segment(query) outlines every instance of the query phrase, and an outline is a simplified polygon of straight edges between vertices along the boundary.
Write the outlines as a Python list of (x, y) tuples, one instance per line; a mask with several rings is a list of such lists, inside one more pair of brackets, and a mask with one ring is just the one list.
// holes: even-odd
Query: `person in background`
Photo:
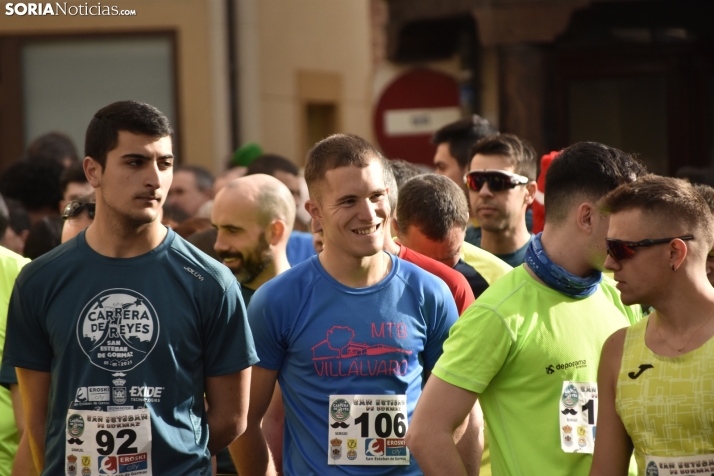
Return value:
[(46, 216), (59, 216), (59, 203), (62, 199), (62, 192), (60, 188), (60, 177), (65, 168), (61, 163), (52, 158), (39, 156), (40, 157), (32, 157), (18, 161), (12, 164), (0, 174), (0, 193), (6, 199), (11, 198), (19, 200), (27, 211), (33, 224), (39, 221)]
[(20, 201), (13, 199), (5, 199), (9, 215), (9, 223), (6, 229), (4, 236), (0, 236), (0, 246), (3, 246), (22, 256), (24, 252), (24, 248), (31, 225), (30, 217)]
[[(462, 179), (468, 170), (472, 156), (470, 152), (472, 146), (481, 139), (499, 134), (498, 130), (487, 120), (478, 115), (474, 115), (469, 118), (464, 118), (449, 124), (436, 131), (432, 137), (432, 141), (437, 147), (433, 162), (436, 174), (448, 177), (468, 196), (468, 191)], [(475, 216), (471, 216), (471, 223), (466, 232), (466, 241), (472, 244), (472, 235), (480, 226)]]
[[(714, 188), (708, 185), (698, 184), (693, 187), (704, 199), (709, 207), (711, 213), (714, 214)], [(714, 286), (714, 249), (708, 253), (706, 261), (706, 272), (710, 283)]]
[[(281, 181), (290, 190), (296, 205), (296, 210), (304, 206), (304, 202), (301, 197), (301, 182), (305, 180), (299, 175), (299, 170), (296, 165), (287, 158), (274, 154), (265, 154), (255, 159), (248, 167), (246, 175), (263, 174), (270, 175)], [(292, 266), (306, 260), (315, 254), (312, 234), (307, 232), (307, 224), (298, 221), (296, 211), (295, 226), (288, 242), (287, 252), (289, 261)]]
[[(263, 174), (255, 174), (230, 181), (219, 193), (214, 200), (212, 222), (218, 234), (214, 247), (219, 258), (234, 274), (241, 286), (241, 292), (247, 307), (254, 293), (264, 284), (290, 268), (286, 251), (295, 215), (294, 200), (288, 188), (276, 178)], [(262, 424), (262, 428), (278, 469), (282, 467), (283, 425), (284, 414), (280, 389), (277, 384)], [(218, 472), (222, 474), (236, 474), (227, 450), (218, 455)], [(245, 466), (245, 462), (237, 461), (237, 466)]]
[(66, 204), (70, 201), (86, 195), (91, 194), (94, 190), (88, 182), (83, 169), (82, 163), (76, 162), (65, 168), (60, 177), (60, 186), (62, 194), (62, 199), (60, 202), (60, 214), (64, 209)]
[(24, 256), (33, 260), (52, 250), (61, 244), (61, 240), (63, 223), (63, 219), (58, 216), (46, 216), (31, 226), (25, 244), (23, 252)]
[(526, 227), (526, 213), (536, 196), (537, 186), (535, 181), (537, 165), (535, 151), (528, 143), (511, 134), (502, 134), (497, 136), (485, 138), (476, 143), (471, 149), (472, 157), (469, 171), (464, 177), (469, 193), (471, 211), (482, 226), (473, 234), (472, 243), (500, 258), (513, 267), (520, 265), (524, 262), (526, 250), (533, 236)]
[(173, 179), (166, 202), (167, 206), (179, 208), (190, 217), (194, 217), (202, 206), (213, 198), (213, 188), (214, 178), (212, 174), (202, 167), (193, 165), (185, 165), (176, 167)]
[(86, 229), (93, 223), (95, 214), (96, 200), (94, 190), (89, 194), (79, 197), (75, 200), (70, 201), (65, 207), (62, 214), (63, 223), (61, 237), (61, 243), (65, 243)]
[(37, 137), (27, 146), (26, 157), (48, 157), (53, 159), (65, 168), (80, 162), (78, 153), (73, 141), (68, 135), (60, 132), (50, 132)]
[[(13, 466), (13, 461), (18, 450), (18, 445), (24, 430), (24, 420), (21, 409), (21, 401), (17, 385), (13, 388), (8, 384), (0, 383), (0, 476), (10, 476)], [(8, 305), (15, 280), (22, 267), (30, 261), (0, 245), (0, 352), (4, 345)], [(2, 236), (9, 224), (9, 212), (1, 196), (0, 198), (0, 236)], [(14, 473), (18, 475), (31, 475), (31, 465), (25, 473)]]

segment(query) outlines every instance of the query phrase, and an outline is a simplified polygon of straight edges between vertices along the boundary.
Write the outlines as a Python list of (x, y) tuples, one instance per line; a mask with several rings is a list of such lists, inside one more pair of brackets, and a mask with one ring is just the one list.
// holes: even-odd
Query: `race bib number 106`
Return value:
[(329, 399), (328, 424), (328, 465), (410, 465), (410, 456), (404, 438), (408, 427), (407, 416), (407, 401), (405, 395), (331, 395)]

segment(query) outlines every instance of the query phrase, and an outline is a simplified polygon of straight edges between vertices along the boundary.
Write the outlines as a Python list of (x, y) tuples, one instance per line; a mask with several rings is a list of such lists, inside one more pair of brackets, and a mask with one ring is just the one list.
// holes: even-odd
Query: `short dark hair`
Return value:
[(182, 165), (175, 168), (173, 174), (182, 171), (190, 172), (194, 175), (196, 184), (198, 190), (203, 191), (208, 189), (212, 189), (215, 179), (213, 175), (209, 171), (204, 168), (200, 166), (192, 165)]
[(77, 150), (71, 138), (66, 134), (59, 132), (49, 132), (34, 139), (27, 147), (27, 156), (43, 156), (52, 158), (63, 164), (64, 159), (68, 158), (73, 162), (79, 162)]
[(530, 143), (512, 134), (499, 134), (501, 135), (488, 137), (480, 140), (472, 146), (470, 153), (471, 159), (477, 154), (488, 156), (497, 155), (504, 156), (509, 164), (514, 167), (514, 173), (527, 177), (531, 181), (536, 181), (537, 169), (537, 160), (536, 153)]
[(9, 225), (9, 211), (7, 206), (1, 194), (0, 197), (0, 240), (2, 240)]
[(30, 229), (31, 225), (32, 225), (30, 217), (27, 211), (20, 201), (15, 199), (7, 198), (5, 200), (9, 214), (9, 227), (13, 230), (15, 234), (19, 235), (23, 232)]
[(296, 176), (299, 175), (299, 169), (292, 161), (282, 156), (275, 154), (264, 154), (252, 161), (247, 169), (246, 175), (263, 174), (274, 176), (276, 171), (283, 171)]
[(0, 193), (6, 198), (13, 198), (19, 200), (28, 211), (36, 211), (46, 208), (57, 209), (59, 203), (63, 196), (60, 186), (60, 177), (64, 169), (61, 163), (52, 158), (46, 157), (31, 157), (26, 159), (15, 162), (0, 175)]
[(395, 178), (397, 187), (401, 187), (405, 182), (414, 177), (424, 173), (413, 164), (402, 159), (393, 159), (389, 160), (386, 160)]
[(415, 177), (406, 182), (399, 190), (397, 210), (397, 225), (401, 233), (405, 233), (410, 226), (414, 226), (430, 239), (439, 242), (444, 241), (454, 225), (465, 229), (469, 220), (469, 210), (467, 201), (464, 193), (452, 180), (446, 177), (434, 174), (424, 174)]
[[(651, 218), (662, 220), (679, 229), (678, 233), (694, 235), (695, 239), (704, 241), (707, 245), (706, 250), (710, 250), (714, 241), (714, 219), (709, 206), (701, 194), (697, 192), (691, 184), (681, 179), (650, 174), (640, 178), (633, 182), (624, 184), (607, 194), (601, 202), (601, 209), (609, 215), (631, 210), (640, 210), (648, 214)], [(656, 236), (647, 238), (660, 238)], [(668, 234), (666, 230), (662, 233)]]
[(386, 172), (386, 161), (380, 153), (367, 141), (355, 135), (345, 134), (334, 134), (316, 144), (308, 153), (304, 172), (305, 178), (311, 198), (316, 199), (318, 194), (317, 186), (325, 177), (326, 172), (340, 167), (351, 166), (362, 168), (368, 167), (373, 160), (378, 160), (385, 172), (385, 185), (387, 181)]
[(77, 162), (64, 169), (60, 177), (60, 188), (63, 194), (66, 192), (69, 183), (87, 183), (88, 181), (84, 171), (82, 162)]
[(709, 207), (712, 214), (714, 214), (714, 188), (708, 185), (702, 184), (695, 184), (694, 187), (695, 191), (701, 195), (706, 202)]
[(45, 216), (31, 227), (24, 245), (24, 256), (33, 260), (50, 251), (61, 244), (61, 236), (63, 224), (63, 219), (58, 216)]
[(564, 149), (552, 162), (546, 173), (544, 198), (545, 218), (546, 223), (562, 223), (566, 218), (574, 197), (583, 196), (595, 202), (622, 184), (632, 182), (647, 173), (645, 167), (630, 154), (609, 146), (594, 142), (579, 142)]
[(147, 135), (158, 139), (169, 136), (173, 133), (170, 123), (166, 116), (153, 106), (144, 103), (133, 101), (120, 101), (111, 104), (99, 110), (92, 119), (87, 129), (85, 141), (85, 155), (91, 157), (101, 165), (102, 169), (106, 164), (107, 154), (117, 146), (119, 130), (136, 134)]
[(389, 189), (388, 196), (391, 212), (395, 213), (398, 201), (398, 192), (400, 187), (410, 179), (423, 173), (416, 167), (412, 164), (402, 159), (385, 160), (389, 169), (385, 175), (387, 179), (386, 183)]
[(448, 143), (451, 156), (455, 158), (462, 169), (468, 167), (472, 156), (470, 152), (472, 145), (483, 138), (500, 134), (498, 131), (487, 119), (475, 114), (469, 118), (465, 118), (446, 125), (435, 132), (432, 138), (432, 143), (437, 145), (443, 143)]
[(674, 176), (677, 178), (683, 178), (689, 180), (690, 183), (695, 184), (702, 184), (710, 186), (714, 186), (714, 168), (708, 167), (704, 167), (685, 166), (678, 168)]

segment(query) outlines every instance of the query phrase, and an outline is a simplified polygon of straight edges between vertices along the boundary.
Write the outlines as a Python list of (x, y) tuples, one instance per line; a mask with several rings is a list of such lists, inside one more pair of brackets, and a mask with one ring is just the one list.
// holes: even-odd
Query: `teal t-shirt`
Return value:
[[(100, 474), (103, 468), (123, 469), (143, 468), (148, 454), (132, 452), (131, 420), (122, 420), (129, 426), (113, 446), (106, 434), (93, 440), (83, 435), (81, 424), (67, 429), (68, 411), (99, 411), (106, 422), (117, 423), (112, 412), (149, 408), (151, 439), (152, 475), (211, 475), (207, 418), (204, 406), (205, 378), (233, 374), (258, 362), (238, 284), (230, 271), (169, 230), (166, 238), (157, 248), (141, 256), (125, 259), (108, 258), (93, 251), (87, 244), (83, 233), (27, 265), (19, 276), (11, 299), (8, 317), (8, 338), (3, 358), (12, 366), (51, 373), (50, 404), (47, 420), (45, 463), (44, 475), (65, 474), (70, 464), (87, 464), (92, 474)], [(106, 456), (85, 460), (83, 456), (100, 447)]]
[(493, 476), (511, 475), (587, 476), (592, 462), (592, 454), (566, 453), (561, 447), (560, 405), (564, 381), (596, 383), (600, 352), (605, 340), (615, 331), (639, 321), (641, 315), (639, 307), (623, 306), (612, 280), (605, 275), (596, 293), (584, 299), (574, 299), (550, 288), (535, 280), (523, 266), (519, 266), (492, 285), (466, 310), (452, 328), (444, 347), (444, 352), (433, 370), (434, 375), (451, 384), (479, 394), (488, 430)]

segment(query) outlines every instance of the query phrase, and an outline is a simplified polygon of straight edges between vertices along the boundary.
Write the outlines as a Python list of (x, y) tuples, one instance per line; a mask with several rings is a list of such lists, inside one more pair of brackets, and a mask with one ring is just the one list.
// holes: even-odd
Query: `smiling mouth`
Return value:
[(355, 233), (359, 235), (368, 235), (376, 232), (380, 225), (378, 224), (372, 226), (368, 228), (358, 229), (352, 230), (354, 234)]

